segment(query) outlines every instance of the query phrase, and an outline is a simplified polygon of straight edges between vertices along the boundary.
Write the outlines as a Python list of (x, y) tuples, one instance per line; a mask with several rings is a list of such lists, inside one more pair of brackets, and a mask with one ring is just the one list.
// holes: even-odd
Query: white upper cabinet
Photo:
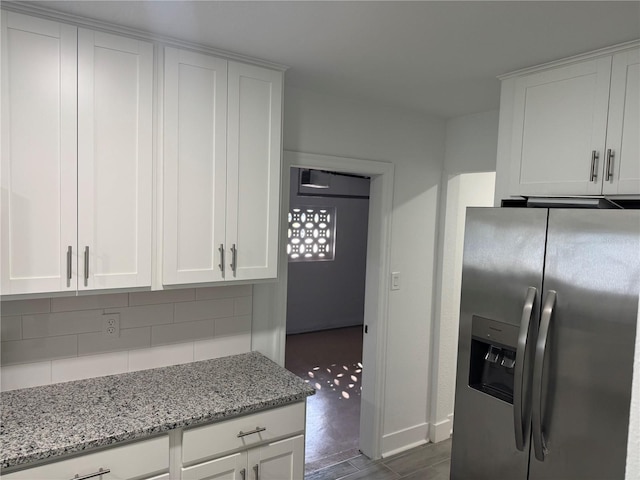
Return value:
[(607, 57), (525, 76), (517, 79), (515, 89), (512, 151), (512, 157), (517, 164), (512, 171), (512, 183), (521, 195), (546, 194), (585, 195), (600, 193), (602, 185), (602, 159), (606, 133), (611, 58)]
[(640, 194), (640, 169), (638, 139), (639, 123), (638, 119), (640, 83), (638, 61), (638, 49), (627, 49), (614, 54), (597, 56), (507, 79), (513, 91), (511, 102), (501, 105), (501, 118), (512, 118), (510, 138), (510, 194), (527, 196), (540, 195), (573, 195)]
[(252, 279), (275, 278), (277, 274), (280, 187), (282, 108), (282, 73), (254, 66), (229, 62), (228, 120), (227, 225), (226, 241), (231, 255), (227, 263), (231, 269), (232, 279)]
[(276, 278), (277, 270), (281, 148), (282, 73), (264, 68), (221, 60), (211, 56), (165, 47), (164, 113), (163, 250), (163, 284), (176, 284)]
[(614, 54), (613, 61), (611, 83), (611, 94), (609, 106), (609, 121), (608, 125), (605, 169), (603, 189), (603, 194), (640, 194), (640, 49)]
[(226, 180), (227, 62), (210, 56), (172, 48), (165, 48), (164, 107), (164, 129), (163, 284), (175, 284), (209, 282), (224, 280), (224, 265)]
[(153, 46), (147, 43), (3, 11), (2, 20), (2, 295), (148, 286), (151, 282), (152, 156), (152, 136)]
[(2, 12), (2, 213), (2, 274), (1, 283), (3, 295), (37, 292), (72, 291), (76, 290), (76, 217), (77, 213), (76, 180), (77, 139), (76, 126), (76, 73), (77, 31), (75, 27), (12, 13)]
[(78, 244), (82, 269), (78, 289), (95, 289), (151, 286), (152, 179), (152, 103), (153, 81), (153, 46), (149, 43), (80, 28), (78, 42)]

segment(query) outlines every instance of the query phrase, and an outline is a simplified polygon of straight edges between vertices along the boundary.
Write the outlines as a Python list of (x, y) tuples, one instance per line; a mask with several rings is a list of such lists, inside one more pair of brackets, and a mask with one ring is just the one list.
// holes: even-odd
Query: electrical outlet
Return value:
[(120, 317), (118, 313), (111, 313), (109, 314), (103, 314), (103, 332), (107, 335), (111, 337), (119, 337), (120, 331)]

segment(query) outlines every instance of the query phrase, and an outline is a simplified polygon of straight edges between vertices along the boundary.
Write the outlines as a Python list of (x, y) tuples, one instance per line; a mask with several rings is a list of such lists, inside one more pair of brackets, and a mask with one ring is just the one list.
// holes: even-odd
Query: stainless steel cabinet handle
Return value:
[(593, 182), (597, 180), (597, 160), (599, 159), (599, 155), (597, 151), (596, 150), (592, 150), (591, 162), (590, 177), (590, 182)]
[(89, 246), (85, 246), (84, 255), (84, 286), (88, 286), (89, 270)]
[(514, 423), (516, 447), (519, 451), (524, 451), (526, 439), (529, 433), (527, 429), (530, 422), (529, 409), (524, 406), (523, 399), (524, 370), (526, 362), (526, 353), (533, 309), (537, 293), (537, 289), (533, 287), (528, 287), (523, 309), (519, 333), (515, 364), (514, 381), (514, 402), (513, 406), (514, 416)]
[(236, 244), (233, 244), (231, 248), (232, 258), (230, 266), (234, 274), (236, 273), (237, 263), (237, 251)]
[(544, 433), (542, 430), (542, 414), (543, 400), (542, 396), (544, 359), (546, 351), (549, 330), (557, 295), (555, 291), (549, 289), (542, 312), (539, 332), (536, 344), (534, 367), (533, 375), (532, 398), (533, 403), (532, 410), (532, 420), (533, 438), (535, 457), (539, 460), (543, 462), (548, 451), (545, 444)]
[(72, 479), (69, 480), (86, 480), (95, 477), (110, 473), (110, 469), (106, 468), (107, 469), (100, 468), (98, 471), (93, 473), (81, 476), (80, 477), (77, 473)]
[(244, 469), (241, 469), (239, 473), (240, 473), (241, 479), (242, 480), (246, 480), (246, 469), (242, 468)]
[(68, 246), (67, 253), (66, 261), (67, 275), (66, 277), (67, 281), (67, 287), (70, 287), (70, 283), (72, 276), (72, 246)]
[(220, 254), (220, 261), (219, 265), (218, 265), (221, 272), (224, 273), (224, 268), (225, 264), (224, 259), (224, 244), (220, 244), (218, 250)]
[(613, 163), (614, 153), (611, 149), (607, 149), (606, 158), (606, 173), (605, 180), (608, 181), (613, 177)]
[(266, 427), (260, 427), (258, 426), (253, 430), (246, 432), (240, 431), (237, 436), (239, 438), (245, 437), (246, 436), (266, 431)]
[(259, 480), (259, 465), (257, 464), (253, 466), (253, 468), (255, 475), (255, 480)]

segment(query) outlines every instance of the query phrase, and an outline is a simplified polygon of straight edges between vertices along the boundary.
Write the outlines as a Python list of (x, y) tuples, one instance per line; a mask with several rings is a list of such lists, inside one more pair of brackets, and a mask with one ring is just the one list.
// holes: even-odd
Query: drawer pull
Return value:
[(240, 431), (237, 436), (239, 438), (258, 433), (265, 431), (266, 431), (266, 427), (256, 427), (256, 429), (246, 432)]
[(77, 474), (70, 480), (86, 480), (95, 477), (110, 473), (110, 469), (106, 469), (100, 468), (98, 471), (90, 474), (82, 475), (84, 476), (79, 476), (79, 474)]

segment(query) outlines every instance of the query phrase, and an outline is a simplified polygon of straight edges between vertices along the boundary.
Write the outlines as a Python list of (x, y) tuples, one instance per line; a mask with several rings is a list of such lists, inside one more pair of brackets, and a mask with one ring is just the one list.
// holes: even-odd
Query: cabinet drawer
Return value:
[[(260, 443), (303, 432), (305, 427), (305, 402), (300, 402), (292, 405), (240, 417), (201, 427), (185, 430), (183, 436), (183, 463), (188, 464), (219, 455), (225, 452), (249, 447)], [(240, 433), (252, 432), (258, 429), (261, 431), (238, 437)]]
[(101, 469), (109, 469), (110, 473), (95, 478), (102, 480), (119, 480), (150, 477), (169, 469), (169, 440), (167, 435), (153, 439), (141, 441), (130, 444), (80, 456), (8, 474), (2, 475), (3, 480), (35, 480), (39, 479), (56, 480), (71, 480), (77, 475), (82, 476), (97, 472)]

